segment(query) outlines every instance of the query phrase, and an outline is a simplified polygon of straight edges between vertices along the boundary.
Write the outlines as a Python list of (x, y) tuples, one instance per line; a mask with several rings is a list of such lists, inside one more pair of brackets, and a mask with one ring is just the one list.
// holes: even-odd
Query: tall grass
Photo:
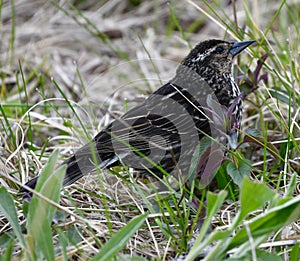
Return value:
[[(78, 28), (79, 35), (74, 34), (74, 39), (81, 38), (74, 46), (64, 49), (70, 43), (70, 39), (60, 39), (63, 43), (50, 55), (43, 55), (42, 48), (30, 52), (30, 43), (24, 47), (20, 37), (21, 23), (20, 6), (25, 5), (22, 1), (1, 2), (0, 13), (3, 27), (10, 28), (8, 37), (1, 28), (2, 39), (8, 39), (7, 50), (1, 49), (1, 119), (0, 204), (1, 222), (0, 249), (3, 260), (17, 259), (28, 260), (76, 258), (102, 260), (168, 260), (179, 257), (186, 260), (193, 260), (199, 255), (206, 260), (299, 260), (299, 242), (297, 238), (300, 214), (299, 179), (300, 166), (299, 132), (300, 79), (299, 58), (299, 0), (292, 3), (286, 1), (265, 3), (244, 0), (234, 1), (228, 5), (220, 1), (185, 2), (175, 1), (166, 5), (161, 1), (156, 1), (153, 5), (131, 1), (119, 5), (110, 1), (100, 6), (81, 2), (61, 6), (54, 1), (47, 2), (50, 23), (51, 17), (59, 14)], [(57, 164), (85, 141), (89, 139), (115, 116), (122, 114), (127, 108), (135, 105), (152, 89), (151, 76), (159, 83), (168, 70), (175, 72), (175, 68), (165, 68), (153, 54), (179, 61), (189, 49), (189, 44), (209, 37), (239, 40), (257, 39), (257, 45), (239, 59), (234, 69), (236, 78), (245, 95), (243, 125), (236, 148), (229, 151), (228, 158), (217, 171), (214, 184), (204, 189), (192, 180), (189, 188), (179, 183), (179, 189), (174, 190), (168, 179), (161, 180), (170, 191), (155, 193), (156, 178), (150, 177), (140, 177), (126, 166), (117, 167), (107, 171), (97, 171), (98, 178), (88, 177), (59, 194), (63, 169), (54, 169)], [(102, 105), (89, 101), (89, 96), (101, 96), (98, 92), (90, 94), (88, 78), (93, 70), (102, 77), (96, 78), (98, 85), (105, 85), (107, 90), (113, 86), (138, 85), (134, 90), (120, 90), (107, 98), (97, 97)], [(25, 202), (17, 193), (19, 187), (32, 176), (41, 172), (42, 179), (30, 203)], [(76, 56), (81, 48), (90, 59), (81, 64), (75, 64), (61, 58), (65, 55)], [(141, 18), (132, 38), (121, 29), (134, 21), (135, 15)], [(151, 61), (147, 65), (132, 61), (141, 53)], [(108, 21), (119, 26), (113, 30), (103, 30), (101, 23)], [(149, 19), (149, 12), (154, 11), (157, 18), (146, 24), (142, 18)], [(119, 67), (115, 70), (108, 70), (106, 66), (114, 66), (116, 62), (129, 65)], [(126, 44), (114, 35), (119, 29), (123, 35), (122, 39)], [(11, 16), (3, 18), (6, 7), (11, 11)], [(58, 30), (53, 37), (64, 37)], [(41, 42), (45, 49), (52, 51), (45, 42)], [(27, 51), (29, 56), (20, 55)]]

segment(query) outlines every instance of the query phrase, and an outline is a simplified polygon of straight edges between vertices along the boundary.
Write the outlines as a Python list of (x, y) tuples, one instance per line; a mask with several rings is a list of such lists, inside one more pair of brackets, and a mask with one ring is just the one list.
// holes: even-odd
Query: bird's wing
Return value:
[[(97, 152), (103, 155), (103, 160), (112, 156), (111, 153), (121, 149), (125, 151), (131, 149), (126, 142), (135, 143), (136, 148), (143, 151), (150, 136), (153, 143), (160, 142), (160, 136), (172, 139), (172, 135), (184, 135), (190, 133), (192, 128), (198, 128), (205, 132), (209, 132), (206, 119), (201, 110), (201, 105), (196, 102), (195, 97), (190, 97), (186, 91), (179, 91), (179, 87), (171, 83), (167, 83), (147, 98), (142, 104), (131, 109), (121, 117), (113, 122), (95, 136), (92, 142)], [(91, 154), (91, 145), (90, 142), (76, 152), (77, 157)]]
[(155, 163), (159, 163), (167, 169), (175, 166), (174, 162), (181, 158), (186, 166), (183, 168), (188, 168), (191, 157), (198, 143), (199, 139), (203, 136), (202, 132), (209, 134), (210, 130), (208, 122), (203, 112), (201, 99), (207, 96), (206, 90), (202, 90), (201, 84), (196, 85), (190, 84), (188, 89), (192, 89), (192, 93), (181, 87), (182, 85), (175, 82), (169, 82), (148, 97), (142, 104), (131, 109), (121, 117), (115, 120), (103, 130), (96, 135), (93, 140), (81, 148), (70, 158), (62, 164), (67, 164), (67, 170), (64, 182), (65, 185), (69, 185), (87, 173), (95, 169), (95, 159), (99, 168), (111, 167), (120, 164), (120, 160), (137, 169), (141, 169), (141, 165), (147, 164), (147, 162), (142, 162), (142, 157), (137, 157), (135, 150), (150, 158)]

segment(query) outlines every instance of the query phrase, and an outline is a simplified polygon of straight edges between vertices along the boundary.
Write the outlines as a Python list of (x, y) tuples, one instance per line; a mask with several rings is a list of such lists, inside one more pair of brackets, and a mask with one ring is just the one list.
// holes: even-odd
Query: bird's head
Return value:
[(232, 69), (232, 63), (233, 57), (237, 55), (250, 45), (256, 41), (231, 42), (220, 40), (216, 40), (214, 39), (201, 42), (191, 50), (187, 57), (182, 61), (182, 65), (184, 65), (197, 71), (200, 72), (208, 68), (212, 69), (216, 73), (226, 74), (230, 74)]

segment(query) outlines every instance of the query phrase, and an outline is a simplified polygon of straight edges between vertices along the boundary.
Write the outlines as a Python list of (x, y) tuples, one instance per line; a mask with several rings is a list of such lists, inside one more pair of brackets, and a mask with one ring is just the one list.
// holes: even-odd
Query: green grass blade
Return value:
[(11, 225), (17, 237), (19, 242), (21, 243), (24, 248), (25, 246), (25, 240), (22, 233), (18, 218), (17, 213), (13, 199), (11, 195), (7, 192), (6, 188), (2, 187), (0, 189), (0, 210), (5, 216)]
[[(8, 128), (8, 133), (6, 130), (6, 134), (9, 135), (10, 135), (11, 138), (14, 146), (16, 148), (18, 147), (17, 144), (16, 138), (13, 131), (7, 116), (5, 112), (4, 107), (1, 103), (0, 106), (0, 111), (4, 120), (0, 122), (2, 123), (1, 124), (4, 130), (7, 128)], [(5, 121), (5, 126), (4, 124)]]
[(186, 42), (187, 43), (189, 48), (192, 49), (192, 47), (187, 37), (186, 36), (184, 31), (180, 25), (180, 24), (177, 18), (171, 5), (171, 4), (168, 3), (169, 13), (170, 11), (171, 18), (173, 22), (177, 28), (179, 30), (182, 37)]
[[(48, 202), (47, 202), (42, 198), (36, 195), (34, 195), (29, 205), (28, 220), (28, 239), (27, 243), (31, 246), (33, 242), (33, 248), (28, 248), (35, 251), (35, 253), (27, 253), (32, 257), (36, 255), (38, 258), (42, 256), (47, 260), (54, 260), (54, 248), (52, 240), (51, 222), (52, 222), (55, 212), (55, 207)], [(60, 191), (65, 173), (66, 166), (63, 166), (57, 169), (55, 169), (58, 157), (58, 151), (56, 150), (50, 157), (48, 162), (42, 171), (40, 177), (36, 186), (36, 190), (45, 197), (57, 203), (59, 199)]]
[[(156, 75), (158, 79), (160, 84), (163, 85), (163, 82), (160, 76), (159, 70), (158, 69), (151, 56), (151, 55), (145, 45), (142, 38), (138, 35), (139, 40), (141, 43), (147, 55), (147, 56), (149, 59)], [(148, 83), (148, 80), (147, 82), (147, 86), (152, 93), (153, 91)]]
[(119, 251), (123, 249), (129, 239), (140, 227), (143, 223), (147, 217), (147, 214), (143, 214), (134, 218), (124, 227), (117, 233), (105, 244), (101, 250), (101, 252), (93, 257), (92, 261), (104, 261), (109, 260), (116, 256), (116, 255)]
[(300, 260), (300, 244), (298, 241), (292, 248), (292, 250), (290, 254), (290, 261), (296, 261)]
[(11, 31), (10, 48), (11, 52), (10, 59), (10, 63), (13, 64), (15, 53), (15, 48), (16, 30), (16, 18), (15, 5), (15, 1), (13, 0), (11, 2), (11, 15), (12, 19), (11, 26)]
[(92, 139), (90, 135), (87, 130), (86, 126), (85, 125), (82, 121), (81, 119), (74, 108), (69, 100), (66, 96), (64, 92), (60, 87), (57, 82), (53, 79), (53, 82), (58, 91), (60, 92), (62, 96), (65, 100), (67, 104), (72, 111), (79, 122), (80, 125), (83, 130), (86, 137), (86, 139), (90, 140)]
[[(241, 192), (240, 201), (241, 199), (241, 213), (239, 217), (239, 220), (243, 220), (247, 215), (253, 211), (254, 211), (263, 206), (266, 202), (271, 200), (275, 195), (276, 193), (265, 185), (263, 184), (255, 183), (250, 181), (249, 179), (245, 178), (242, 185)], [(252, 195), (260, 195), (257, 197)]]
[[(288, 224), (289, 224), (299, 219), (300, 215), (300, 196), (292, 199), (279, 206), (274, 208), (266, 213), (261, 214), (257, 217), (248, 225), (251, 231), (251, 234), (253, 238), (269, 234), (269, 233), (274, 232)], [(232, 240), (228, 248), (230, 249), (239, 245), (249, 240), (249, 236), (246, 228), (242, 228), (244, 229), (239, 230)], [(259, 195), (256, 192), (255, 195)], [(254, 198), (252, 195), (252, 199)]]
[(13, 260), (12, 255), (13, 255), (14, 245), (15, 244), (14, 240), (10, 239), (10, 241), (7, 247), (6, 247), (4, 252), (3, 255), (0, 256), (0, 261), (9, 261)]
[(211, 223), (211, 221), (213, 217), (220, 208), (224, 201), (227, 195), (227, 191), (221, 191), (220, 193), (216, 194), (209, 192), (208, 191), (207, 200), (208, 201), (207, 208), (207, 216), (203, 224), (198, 237), (197, 238), (194, 245), (190, 251), (186, 259), (184, 260), (189, 261), (195, 260), (197, 256), (203, 249), (206, 245), (207, 244), (202, 244), (203, 239), (206, 234)]

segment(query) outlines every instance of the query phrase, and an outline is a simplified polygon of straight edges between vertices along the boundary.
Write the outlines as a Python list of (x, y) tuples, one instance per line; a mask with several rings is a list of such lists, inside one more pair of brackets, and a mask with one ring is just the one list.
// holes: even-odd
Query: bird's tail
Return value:
[[(94, 169), (95, 169), (95, 165), (88, 159), (84, 158), (85, 157), (77, 159), (75, 155), (65, 161), (61, 164), (58, 166), (67, 165), (66, 172), (63, 182), (63, 186), (67, 186), (70, 185), (82, 177), (86, 174), (90, 172)], [(36, 177), (28, 181), (25, 185), (33, 189), (36, 187), (37, 181), (39, 177), (39, 176)], [(28, 192), (25, 187), (22, 187), (19, 192), (24, 193)]]
[(88, 157), (83, 157), (78, 159), (75, 155), (74, 155), (62, 163), (61, 165), (67, 165), (66, 174), (63, 181), (63, 185), (66, 186), (70, 185), (76, 181), (81, 178), (86, 174), (90, 172), (95, 169), (95, 164), (92, 163), (90, 158)]

